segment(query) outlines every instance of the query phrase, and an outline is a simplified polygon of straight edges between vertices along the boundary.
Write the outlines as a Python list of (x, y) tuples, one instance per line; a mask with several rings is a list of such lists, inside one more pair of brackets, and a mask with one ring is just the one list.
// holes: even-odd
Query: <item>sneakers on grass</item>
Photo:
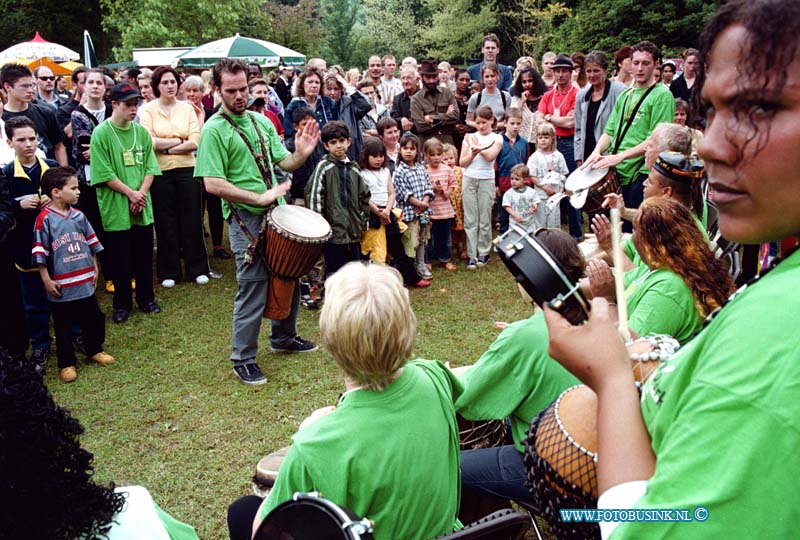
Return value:
[(274, 353), (310, 353), (318, 350), (317, 344), (299, 337), (295, 337), (293, 341), (289, 345), (278, 347), (270, 346), (270, 351)]
[(260, 385), (267, 382), (267, 377), (262, 372), (257, 364), (253, 363), (244, 364), (234, 365), (233, 370), (234, 373), (241, 382), (248, 385)]

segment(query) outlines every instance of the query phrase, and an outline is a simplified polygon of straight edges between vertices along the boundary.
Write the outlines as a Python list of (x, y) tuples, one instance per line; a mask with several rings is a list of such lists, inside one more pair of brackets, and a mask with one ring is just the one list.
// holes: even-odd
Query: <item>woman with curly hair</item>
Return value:
[(68, 411), (56, 405), (30, 364), (13, 359), (0, 348), (0, 481), (0, 499), (4, 501), (0, 517), (0, 537), (17, 539), (84, 540), (126, 538), (186, 540), (198, 539), (193, 528), (176, 520), (158, 508), (145, 488), (138, 486), (118, 488), (100, 485), (93, 481), (93, 455), (80, 447), (79, 438), (84, 428)]
[[(629, 326), (637, 335), (668, 334), (684, 344), (700, 329), (704, 317), (721, 305), (733, 290), (733, 283), (721, 261), (715, 258), (687, 205), (666, 197), (651, 197), (642, 202), (634, 222), (633, 244), (642, 263), (627, 273), (625, 294)], [(604, 261), (594, 260), (587, 265), (587, 273), (593, 297), (615, 298), (612, 271)]]

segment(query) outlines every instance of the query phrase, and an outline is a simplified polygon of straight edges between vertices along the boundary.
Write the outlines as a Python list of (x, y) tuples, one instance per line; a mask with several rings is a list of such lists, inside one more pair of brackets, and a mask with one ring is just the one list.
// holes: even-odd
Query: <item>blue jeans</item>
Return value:
[(431, 232), (432, 240), (429, 244), (429, 261), (437, 260), (438, 262), (445, 263), (451, 261), (451, 252), (452, 248), (451, 237), (451, 231), (452, 219), (441, 219), (439, 220), (431, 220)]
[[(582, 237), (582, 217), (581, 210), (575, 208), (569, 203), (568, 199), (563, 199), (561, 207), (562, 212), (567, 212), (569, 227), (569, 232), (572, 237), (579, 239)], [(569, 174), (572, 173), (577, 167), (574, 157), (574, 136), (568, 137), (557, 137), (557, 150), (564, 156)]]
[(502, 196), (500, 197), (496, 197), (496, 203), (498, 215), (499, 227), (499, 234), (502, 234), (508, 231), (509, 226), (509, 222), (510, 216), (506, 210), (502, 205)]
[(34, 272), (18, 272), (20, 283), (26, 323), (32, 351), (42, 349), (50, 351), (51, 347), (51, 337), (49, 333), (50, 317), (51, 311), (43, 283), (38, 271)]
[[(263, 312), (267, 301), (268, 285), (268, 271), (262, 258), (256, 254), (251, 264), (247, 265), (244, 260), (249, 241), (237, 222), (231, 217), (228, 222), (229, 239), (236, 263), (237, 293), (234, 302), (232, 326), (232, 344), (231, 361), (237, 365), (255, 362)], [(300, 301), (300, 287), (295, 287), (289, 315), (286, 319), (271, 321), (270, 345), (279, 348), (289, 346), (297, 335), (296, 324)], [(255, 215), (245, 210), (239, 210), (239, 214), (249, 230), (257, 232), (261, 224), (261, 216)]]
[(525, 485), (526, 473), (522, 455), (513, 444), (497, 447), (462, 451), (460, 459), (462, 486), (462, 490), (480, 492), (504, 499), (528, 501), (533, 502), (533, 496)]

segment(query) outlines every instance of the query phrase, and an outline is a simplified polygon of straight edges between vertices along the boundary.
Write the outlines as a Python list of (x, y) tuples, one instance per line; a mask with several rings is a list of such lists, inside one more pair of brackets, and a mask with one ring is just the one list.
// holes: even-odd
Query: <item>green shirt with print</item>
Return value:
[[(213, 177), (225, 179), (239, 188), (256, 193), (263, 193), (268, 189), (264, 182), (255, 160), (241, 137), (219, 112), (213, 115), (203, 127), (196, 157), (195, 177)], [(289, 152), (283, 145), (272, 123), (263, 115), (252, 113), (242, 115), (229, 115), (245, 134), (252, 147), (257, 153), (261, 154), (261, 145), (253, 122), (257, 123), (273, 165), (278, 163), (288, 156)], [(242, 208), (256, 215), (263, 215), (267, 208), (235, 203), (234, 208)], [(223, 215), (226, 220), (230, 214), (230, 203), (223, 199)], [(273, 184), (276, 182), (273, 171), (271, 171)]]
[(440, 362), (418, 360), (407, 363), (400, 376), (382, 391), (359, 389), (344, 394), (335, 410), (295, 434), (290, 448), (281, 466), (273, 489), (258, 512), (262, 518), (279, 504), (290, 499), (295, 492), (321, 491), (325, 498), (373, 521), (375, 540), (429, 540), (460, 527), (457, 517), (460, 500), (459, 435), (453, 404), (462, 390), (460, 381)]
[[(657, 84), (640, 106), (630, 127), (623, 137), (617, 153), (624, 151), (638, 145), (647, 139), (659, 123), (666, 122), (673, 122), (675, 108), (673, 94), (661, 84)], [(616, 135), (625, 129), (626, 124), (636, 105), (647, 91), (647, 87), (642, 88), (632, 87), (625, 91), (618, 97), (605, 128), (605, 133), (611, 137), (611, 145), (608, 152), (613, 152), (616, 143)], [(633, 181), (639, 173), (649, 173), (644, 163), (644, 153), (643, 155), (625, 160), (616, 166), (617, 176), (621, 185), (627, 185)]]
[(642, 390), (641, 411), (656, 459), (655, 473), (647, 482), (646, 493), (635, 503), (636, 508), (689, 509), (691, 514), (698, 505), (708, 509), (705, 521), (622, 523), (611, 536), (612, 540), (642, 539), (659, 540), (673, 539), (698, 540), (741, 537), (743, 532), (752, 532), (759, 538), (781, 539), (796, 538), (800, 512), (796, 471), (800, 471), (800, 402), (800, 333), (793, 330), (800, 326), (800, 296), (794, 292), (800, 282), (800, 254), (799, 250), (725, 306), (707, 327), (671, 359), (661, 364)]
[(142, 212), (134, 213), (130, 212), (130, 202), (127, 196), (112, 189), (105, 184), (110, 181), (117, 179), (133, 190), (139, 190), (146, 175), (161, 175), (153, 149), (151, 136), (145, 128), (135, 123), (131, 123), (125, 128), (121, 128), (108, 119), (95, 128), (91, 141), (91, 184), (95, 188), (104, 231), (123, 231), (135, 226), (145, 226), (154, 223), (152, 202), (148, 191), (146, 205)]
[(541, 410), (547, 407), (566, 389), (581, 383), (562, 366), (548, 355), (549, 335), (543, 312), (540, 311), (531, 317), (511, 324), (500, 334), (478, 361), (463, 377), (464, 391), (456, 403), (456, 411), (468, 420), (485, 420), (510, 418), (512, 435), (515, 446), (521, 453), (524, 449), (521, 440), (525, 438), (531, 422)]

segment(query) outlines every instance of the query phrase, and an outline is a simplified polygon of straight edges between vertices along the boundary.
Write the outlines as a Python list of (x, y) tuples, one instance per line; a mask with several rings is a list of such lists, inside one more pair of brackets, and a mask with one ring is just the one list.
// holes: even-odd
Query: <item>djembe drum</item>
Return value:
[(570, 203), (577, 209), (582, 210), (590, 214), (598, 213), (603, 210), (602, 205), (605, 195), (619, 192), (620, 185), (614, 168), (584, 169), (578, 168), (568, 177), (565, 183), (565, 190), (570, 196)]
[[(563, 508), (578, 509), (596, 508), (598, 495), (597, 474), (597, 399), (593, 391), (584, 385), (578, 385), (567, 389), (532, 421), (527, 438), (523, 440), (525, 451), (523, 458), (527, 472), (528, 484), (535, 495), (543, 514), (558, 539), (600, 539), (599, 526), (593, 523), (562, 522), (559, 511)], [(673, 355), (679, 348), (678, 342), (669, 336), (658, 335), (639, 339), (627, 345), (635, 380), (642, 385), (653, 373), (661, 361)]]
[(275, 320), (283, 320), (289, 316), (296, 285), (298, 279), (309, 272), (319, 258), (325, 243), (331, 235), (331, 227), (322, 216), (308, 209), (294, 205), (276, 206), (267, 217), (266, 246), (266, 260), (270, 271), (267, 302), (264, 312), (264, 317)]

